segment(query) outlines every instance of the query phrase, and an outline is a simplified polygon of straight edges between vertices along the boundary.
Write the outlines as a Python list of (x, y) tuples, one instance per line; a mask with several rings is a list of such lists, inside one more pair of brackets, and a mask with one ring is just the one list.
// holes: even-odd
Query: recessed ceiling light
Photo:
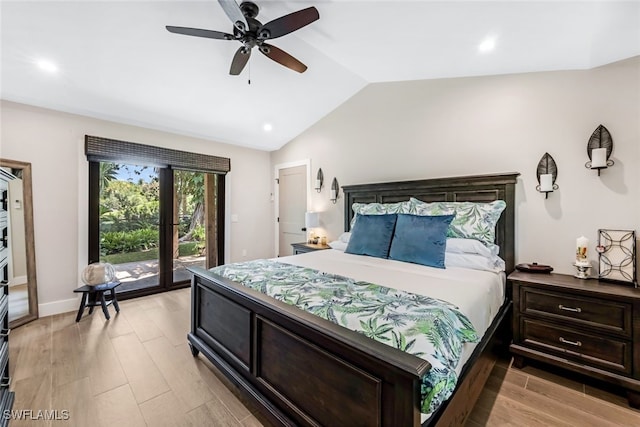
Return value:
[(53, 62), (46, 60), (41, 60), (37, 61), (37, 66), (41, 69), (48, 72), (53, 73), (57, 72), (58, 68)]
[(273, 126), (269, 123), (265, 123), (267, 124), (264, 124), (263, 128), (265, 132), (270, 132), (273, 128)]
[(478, 45), (478, 51), (482, 53), (486, 53), (494, 50), (496, 45), (496, 37), (491, 36), (486, 38)]

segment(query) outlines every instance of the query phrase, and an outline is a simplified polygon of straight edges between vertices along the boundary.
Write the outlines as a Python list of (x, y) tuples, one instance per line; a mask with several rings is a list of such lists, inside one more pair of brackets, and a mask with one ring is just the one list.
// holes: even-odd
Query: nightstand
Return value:
[(640, 290), (632, 287), (602, 282), (594, 279), (582, 280), (569, 275), (514, 272), (507, 278), (513, 283), (513, 340), (510, 349), (514, 356), (514, 366), (520, 368), (524, 366), (525, 358), (541, 361), (626, 388), (630, 407), (640, 408)]
[(326, 245), (306, 243), (302, 242), (302, 243), (292, 243), (293, 251), (293, 255), (304, 253), (316, 251), (321, 250), (330, 249), (330, 246)]

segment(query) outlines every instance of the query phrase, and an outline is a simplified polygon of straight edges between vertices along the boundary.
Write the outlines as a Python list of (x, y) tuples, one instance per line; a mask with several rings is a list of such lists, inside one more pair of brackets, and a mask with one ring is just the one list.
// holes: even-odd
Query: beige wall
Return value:
[[(343, 230), (343, 198), (334, 205), (328, 199), (330, 181), (336, 175), (341, 185), (422, 178), (515, 171), (522, 173), (517, 190), (517, 262), (536, 261), (553, 265), (559, 272), (571, 272), (576, 237), (584, 235), (595, 243), (597, 228), (640, 229), (640, 57), (591, 70), (371, 84), (279, 151), (269, 153), (37, 108), (5, 101), (0, 102), (0, 157), (33, 163), (34, 210), (39, 302), (42, 316), (76, 308), (72, 290), (79, 285), (79, 273), (86, 263), (87, 229), (87, 163), (83, 153), (84, 135), (88, 134), (170, 148), (230, 157), (232, 169), (228, 176), (228, 259), (233, 261), (274, 256), (273, 207), (271, 200), (274, 165), (311, 158), (313, 175), (322, 166), (326, 184), (321, 194), (311, 192), (311, 207), (320, 212), (327, 237), (334, 238)], [(599, 176), (585, 168), (587, 139), (601, 122), (611, 131), (615, 145), (613, 155), (616, 165)], [(535, 167), (546, 150), (558, 162), (560, 189), (547, 199), (535, 191)], [(231, 214), (238, 215), (238, 223), (230, 223)]]
[[(232, 261), (271, 256), (273, 249), (271, 217), (266, 214), (271, 210), (269, 178), (271, 174), (269, 153), (210, 141), (186, 137), (3, 101), (0, 105), (1, 122), (0, 157), (33, 163), (34, 224), (40, 315), (47, 315), (77, 308), (72, 290), (80, 285), (79, 274), (87, 263), (87, 194), (88, 168), (84, 150), (84, 135), (86, 134), (231, 158), (231, 171), (227, 176), (227, 256)], [(238, 223), (230, 223), (231, 213), (238, 215)], [(242, 250), (248, 251), (246, 257), (242, 256)]]
[[(321, 194), (312, 193), (312, 208), (322, 212), (321, 219), (329, 238), (335, 238), (343, 228), (343, 198), (335, 206), (328, 201), (330, 182), (335, 175), (341, 185), (514, 171), (522, 174), (517, 187), (517, 261), (552, 264), (559, 272), (572, 273), (576, 238), (583, 234), (595, 243), (598, 228), (640, 229), (640, 57), (591, 70), (371, 84), (280, 150), (272, 153), (272, 165), (310, 157), (314, 176), (319, 166), (323, 169), (326, 183)], [(587, 160), (586, 145), (591, 134), (599, 124), (605, 125), (613, 135), (615, 165), (600, 175), (583, 167)], [(547, 199), (535, 191), (537, 162), (548, 151), (558, 163), (558, 190)], [(589, 258), (595, 261), (597, 257), (592, 249)]]

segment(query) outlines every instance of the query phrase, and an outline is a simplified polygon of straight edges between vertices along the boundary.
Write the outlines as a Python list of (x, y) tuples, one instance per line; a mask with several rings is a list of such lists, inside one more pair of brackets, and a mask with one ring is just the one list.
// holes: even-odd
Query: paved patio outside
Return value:
[[(116, 271), (116, 277), (123, 284), (116, 289), (118, 293), (157, 286), (159, 282), (159, 263), (157, 259), (154, 260), (141, 261), (119, 264), (113, 264)], [(178, 282), (191, 279), (191, 274), (185, 268), (193, 266), (205, 267), (205, 256), (184, 256), (173, 260), (173, 281)]]

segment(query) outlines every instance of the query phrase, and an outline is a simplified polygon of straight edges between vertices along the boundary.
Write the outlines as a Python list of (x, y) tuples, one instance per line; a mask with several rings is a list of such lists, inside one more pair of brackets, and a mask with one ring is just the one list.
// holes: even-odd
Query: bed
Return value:
[[(432, 367), (427, 361), (372, 339), (203, 269), (193, 268), (191, 330), (187, 338), (195, 357), (201, 352), (242, 392), (257, 405), (264, 417), (274, 425), (291, 426), (406, 426), (461, 425), (472, 408), (495, 362), (491, 349), (500, 327), (511, 308), (510, 291), (506, 289), (483, 336), (459, 371), (459, 379), (453, 395), (426, 418), (420, 411), (421, 380)], [(506, 274), (514, 269), (515, 186), (518, 173), (499, 174), (347, 186), (343, 187), (345, 202), (345, 232), (350, 229), (353, 216), (352, 203), (390, 203), (404, 201), (414, 197), (425, 202), (448, 201), (490, 202), (504, 199), (506, 207), (497, 224), (495, 241), (505, 262)], [(311, 266), (336, 263), (327, 250), (320, 261), (313, 259)], [(297, 255), (297, 264), (305, 264), (312, 254)]]

